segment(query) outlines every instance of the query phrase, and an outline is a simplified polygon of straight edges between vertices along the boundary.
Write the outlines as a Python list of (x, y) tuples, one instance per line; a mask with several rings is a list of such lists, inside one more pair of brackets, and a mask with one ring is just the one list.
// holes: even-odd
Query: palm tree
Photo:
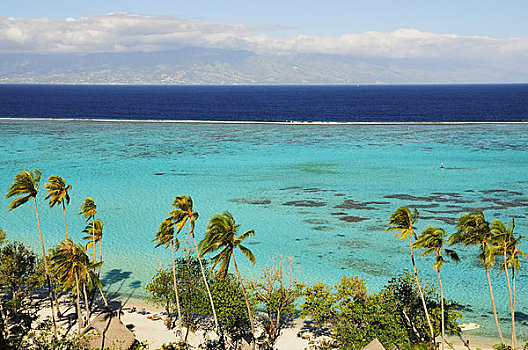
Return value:
[[(243, 292), (248, 312), (253, 338), (255, 334), (253, 318), (246, 290), (237, 266), (234, 252), (236, 248), (239, 248), (243, 255), (254, 264), (256, 264), (255, 258), (252, 252), (241, 243), (246, 239), (255, 233), (253, 229), (237, 236), (239, 225), (236, 225), (234, 219), (230, 213), (226, 211), (222, 214), (215, 215), (211, 218), (203, 240), (199, 243), (200, 250), (203, 255), (221, 250), (212, 260), (212, 264), (211, 272), (219, 262), (220, 266), (216, 275), (225, 278), (228, 272), (231, 259), (236, 272)], [(254, 340), (252, 343), (254, 349)]]
[(434, 341), (434, 333), (421, 285), (419, 281), (418, 274), (414, 258), (412, 240), (412, 235), (417, 239), (414, 225), (418, 219), (419, 215), (418, 211), (414, 209), (412, 214), (408, 207), (399, 207), (391, 216), (388, 224), (389, 226), (385, 231), (397, 231), (396, 236), (402, 239), (409, 238), (409, 246), (412, 265), (415, 278), (419, 291), (431, 335), (431, 340)]
[[(80, 246), (76, 244), (70, 239), (66, 239), (52, 251), (51, 259), (53, 264), (53, 268), (64, 289), (69, 289), (75, 287), (76, 304), (78, 320), (78, 328), (80, 332), (84, 325), (80, 306), (81, 280), (81, 276), (90, 265), (90, 262), (84, 249)], [(85, 294), (85, 304), (88, 304), (88, 302)], [(88, 308), (86, 313), (89, 313)]]
[(63, 209), (65, 229), (65, 235), (68, 240), (68, 233), (66, 216), (65, 205), (65, 201), (68, 205), (70, 200), (69, 192), (73, 186), (69, 185), (66, 186), (65, 179), (57, 175), (53, 175), (48, 178), (48, 182), (43, 185), (48, 190), (44, 191), (49, 194), (45, 198), (45, 200), (49, 199), (49, 204), (51, 208), (57, 204), (62, 204)]
[(458, 262), (459, 258), (455, 251), (445, 248), (444, 244), (446, 240), (446, 233), (444, 229), (433, 227), (431, 226), (426, 228), (418, 238), (413, 245), (414, 248), (422, 248), (426, 250), (420, 255), (422, 256), (426, 254), (436, 254), (435, 262), (432, 267), (437, 270), (439, 283), (441, 300), (442, 344), (442, 350), (444, 349), (445, 335), (444, 297), (442, 281), (441, 279), (440, 270), (445, 260), (441, 252), (444, 251), (446, 256), (452, 259), (453, 261)]
[[(88, 234), (88, 236), (83, 237), (83, 240), (89, 241), (86, 246), (87, 250), (98, 242), (100, 250), (99, 262), (103, 262), (102, 255), (102, 246), (103, 226), (103, 222), (99, 219), (95, 219), (93, 223), (86, 226), (82, 232)], [(99, 274), (100, 272), (101, 263), (99, 266)], [(95, 263), (95, 258), (94, 261)]]
[(515, 239), (513, 239), (510, 243), (508, 250), (508, 259), (506, 268), (511, 268), (512, 290), (512, 300), (513, 314), (515, 314), (516, 287), (515, 284), (515, 275), (519, 273), (520, 268), (520, 264), (519, 257), (527, 258), (527, 254), (523, 251), (517, 248), (520, 244), (521, 240), (526, 237), (520, 235)]
[(172, 262), (173, 282), (176, 299), (177, 308), (178, 316), (178, 321), (180, 328), (180, 335), (181, 333), (182, 321), (181, 310), (178, 291), (176, 278), (175, 257), (175, 251), (179, 249), (180, 244), (177, 235), (183, 226), (179, 226), (179, 231), (175, 234), (174, 225), (169, 219), (165, 219), (160, 225), (159, 229), (156, 233), (156, 238), (151, 242), (157, 242), (155, 248), (164, 245), (166, 250), (170, 245), (172, 249)]
[(37, 195), (41, 177), (41, 172), (35, 168), (33, 171), (25, 170), (15, 176), (13, 184), (9, 188), (5, 198), (19, 196), (10, 202), (10, 211), (24, 204), (33, 198), (34, 202), (36, 219), (41, 243), (44, 264), (48, 287), (51, 306), (51, 311), (55, 337), (57, 337), (55, 313), (53, 305), (53, 301), (50, 277), (50, 272), (48, 266), (46, 251), (44, 244), (39, 218), (36, 197)]
[[(512, 330), (512, 348), (515, 349), (516, 345), (515, 318), (515, 313), (514, 298), (515, 290), (512, 291), (512, 285), (514, 281), (515, 270), (512, 271), (512, 280), (510, 283), (509, 272), (508, 273), (510, 259), (509, 255), (526, 255), (525, 253), (517, 249), (517, 243), (522, 237), (515, 238), (514, 233), (515, 223), (513, 217), (510, 224), (507, 228), (501, 220), (494, 220), (491, 224), (490, 228), (492, 235), (492, 248), (495, 254), (503, 256), (503, 265), (500, 270), (499, 274), (504, 270), (508, 287), (509, 296)], [(519, 265), (518, 257), (516, 261), (518, 267)]]
[(92, 226), (94, 227), (92, 239), (93, 241), (93, 258), (95, 263), (96, 261), (96, 251), (95, 240), (96, 242), (95, 233), (95, 215), (97, 212), (97, 208), (92, 198), (88, 197), (84, 201), (81, 207), (79, 215), (83, 214), (83, 216), (88, 220), (86, 221), (92, 220)]
[(187, 222), (188, 220), (190, 226), (189, 233), (192, 237), (200, 266), (202, 275), (212, 309), (215, 325), (218, 332), (221, 333), (214, 304), (201, 259), (200, 253), (196, 241), (194, 233), (195, 222), (199, 216), (197, 212), (193, 210), (193, 202), (191, 196), (180, 195), (174, 198), (172, 206), (177, 208), (168, 213), (169, 217), (168, 219), (177, 226), (177, 232), (180, 232)]
[(494, 256), (491, 244), (492, 234), (490, 230), (489, 224), (485, 219), (484, 213), (479, 208), (469, 213), (461, 216), (456, 227), (457, 231), (450, 236), (449, 240), (449, 244), (478, 245), (480, 248), (479, 258), (483, 265), (486, 273), (489, 289), (491, 302), (498, 334), (503, 345), (504, 341), (498, 320), (493, 293), (489, 272), (489, 269), (494, 265)]
[[(49, 203), (50, 207), (54, 207), (58, 203), (62, 204), (63, 210), (65, 230), (65, 235), (66, 239), (68, 238), (67, 217), (66, 219), (65, 202), (69, 205), (70, 197), (68, 192), (72, 189), (71, 185), (66, 185), (65, 179), (57, 175), (53, 175), (48, 178), (48, 182), (43, 185), (48, 190), (44, 191), (49, 194), (45, 198), (45, 200), (49, 199)], [(61, 313), (59, 309), (59, 304), (56, 291), (54, 294), (58, 317), (60, 317)]]

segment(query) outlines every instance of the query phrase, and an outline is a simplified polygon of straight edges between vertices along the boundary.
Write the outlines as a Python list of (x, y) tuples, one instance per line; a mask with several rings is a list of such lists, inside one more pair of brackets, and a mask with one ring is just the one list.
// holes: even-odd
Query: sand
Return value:
[[(164, 344), (177, 341), (179, 337), (177, 333), (177, 329), (169, 330), (165, 327), (164, 322), (163, 310), (155, 307), (137, 299), (125, 301), (116, 299), (111, 302), (112, 309), (117, 310), (121, 305), (120, 319), (135, 335), (138, 340), (147, 344), (149, 349), (159, 349)], [(305, 330), (308, 322), (297, 318), (291, 328), (283, 329), (281, 335), (275, 345), (275, 349), (281, 350), (298, 349), (306, 349), (309, 345), (309, 339), (303, 339), (297, 335), (301, 330)], [(461, 337), (449, 337), (448, 342), (457, 350), (467, 350), (466, 341), (470, 340), (470, 349), (493, 350), (494, 339), (479, 337), (471, 334), (471, 330), (463, 333)], [(61, 302), (61, 309), (63, 316), (60, 320), (59, 324), (63, 332), (69, 329), (77, 330), (74, 308), (63, 299)], [(199, 331), (195, 333), (189, 332), (188, 343), (195, 348), (203, 341), (204, 337), (203, 331)], [(50, 311), (49, 307), (44, 307), (39, 313), (39, 320), (50, 318)], [(153, 320), (148, 317), (153, 315), (160, 315), (161, 319), (157, 320)], [(138, 313), (143, 310), (144, 308), (144, 313)], [(93, 314), (91, 319), (96, 318)], [(450, 348), (446, 345), (446, 349)], [(135, 308), (134, 312), (131, 311)]]

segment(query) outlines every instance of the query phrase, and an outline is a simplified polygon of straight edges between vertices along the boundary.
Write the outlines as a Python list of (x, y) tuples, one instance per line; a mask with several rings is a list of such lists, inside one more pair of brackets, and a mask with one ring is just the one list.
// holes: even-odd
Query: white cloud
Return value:
[(345, 34), (338, 37), (331, 37), (300, 35), (290, 39), (277, 38), (260, 32), (254, 28), (240, 25), (225, 25), (195, 22), (171, 16), (154, 16), (120, 13), (110, 13), (106, 15), (78, 19), (68, 18), (64, 21), (42, 18), (36, 19), (0, 17), (0, 52), (65, 53), (156, 51), (172, 50), (187, 46), (250, 50), (260, 53), (278, 54), (297, 53), (320, 53), (389, 58), (433, 58), (452, 59), (475, 62), (515, 62), (527, 71), (528, 45), (528, 37), (520, 38), (500, 39), (478, 36), (466, 37), (453, 34), (439, 34), (423, 32), (415, 29), (399, 29), (389, 33), (371, 31), (360, 34)]

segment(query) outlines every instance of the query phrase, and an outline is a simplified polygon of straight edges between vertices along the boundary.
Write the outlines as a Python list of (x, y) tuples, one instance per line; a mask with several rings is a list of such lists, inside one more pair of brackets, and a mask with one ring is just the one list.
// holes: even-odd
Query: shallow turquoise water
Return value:
[[(68, 213), (70, 234), (78, 241), (86, 222), (77, 214), (84, 197), (94, 197), (100, 218), (104, 221), (104, 275), (107, 286), (124, 293), (141, 294), (159, 262), (169, 263), (169, 255), (150, 242), (177, 194), (191, 195), (200, 215), (196, 231), (200, 237), (212, 215), (229, 209), (243, 230), (255, 229), (256, 233), (250, 245), (258, 261), (257, 267), (252, 267), (239, 257), (245, 276), (255, 275), (277, 254), (293, 256), (301, 268), (301, 278), (308, 283), (319, 281), (334, 284), (343, 274), (365, 276), (370, 290), (379, 290), (391, 277), (410, 267), (407, 245), (384, 230), (390, 214), (400, 205), (417, 206), (422, 216), (417, 229), (433, 224), (453, 231), (453, 220), (475, 207), (483, 208), (489, 220), (499, 218), (506, 222), (515, 215), (518, 233), (528, 233), (528, 124), (473, 125), (292, 125), (204, 124), (53, 121), (0, 121), (0, 189), (6, 190), (19, 170), (38, 168), (43, 174), (43, 183), (52, 174), (62, 175), (73, 187)], [(457, 249), (464, 260), (459, 264), (447, 264), (442, 271), (446, 295), (473, 309), (465, 314), (464, 321), (473, 321), (485, 324), (482, 334), (494, 333), (485, 273), (479, 268), (475, 249)], [(11, 239), (24, 240), (40, 251), (33, 206), (27, 205), (8, 213), (8, 200), (3, 200), (0, 223)], [(42, 191), (39, 196), (41, 222), (47, 248), (57, 244), (64, 234), (61, 208), (48, 208)], [(496, 301), (503, 321), (503, 332), (507, 334), (508, 304), (504, 276), (493, 278)], [(517, 280), (517, 311), (528, 314), (528, 273), (524, 269)], [(431, 258), (419, 258), (417, 262), (424, 278), (437, 281)], [(519, 324), (520, 333), (528, 337), (528, 327)]]

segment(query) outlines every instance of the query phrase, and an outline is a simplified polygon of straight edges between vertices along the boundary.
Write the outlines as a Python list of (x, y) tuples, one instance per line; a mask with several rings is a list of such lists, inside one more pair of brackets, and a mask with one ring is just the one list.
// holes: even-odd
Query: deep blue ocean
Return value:
[(528, 84), (517, 85), (414, 85), (392, 86), (107, 86), (33, 85), (0, 85), (0, 117), (104, 118), (117, 119), (164, 120), (299, 121), (344, 122), (446, 122), (469, 121), (528, 121)]

